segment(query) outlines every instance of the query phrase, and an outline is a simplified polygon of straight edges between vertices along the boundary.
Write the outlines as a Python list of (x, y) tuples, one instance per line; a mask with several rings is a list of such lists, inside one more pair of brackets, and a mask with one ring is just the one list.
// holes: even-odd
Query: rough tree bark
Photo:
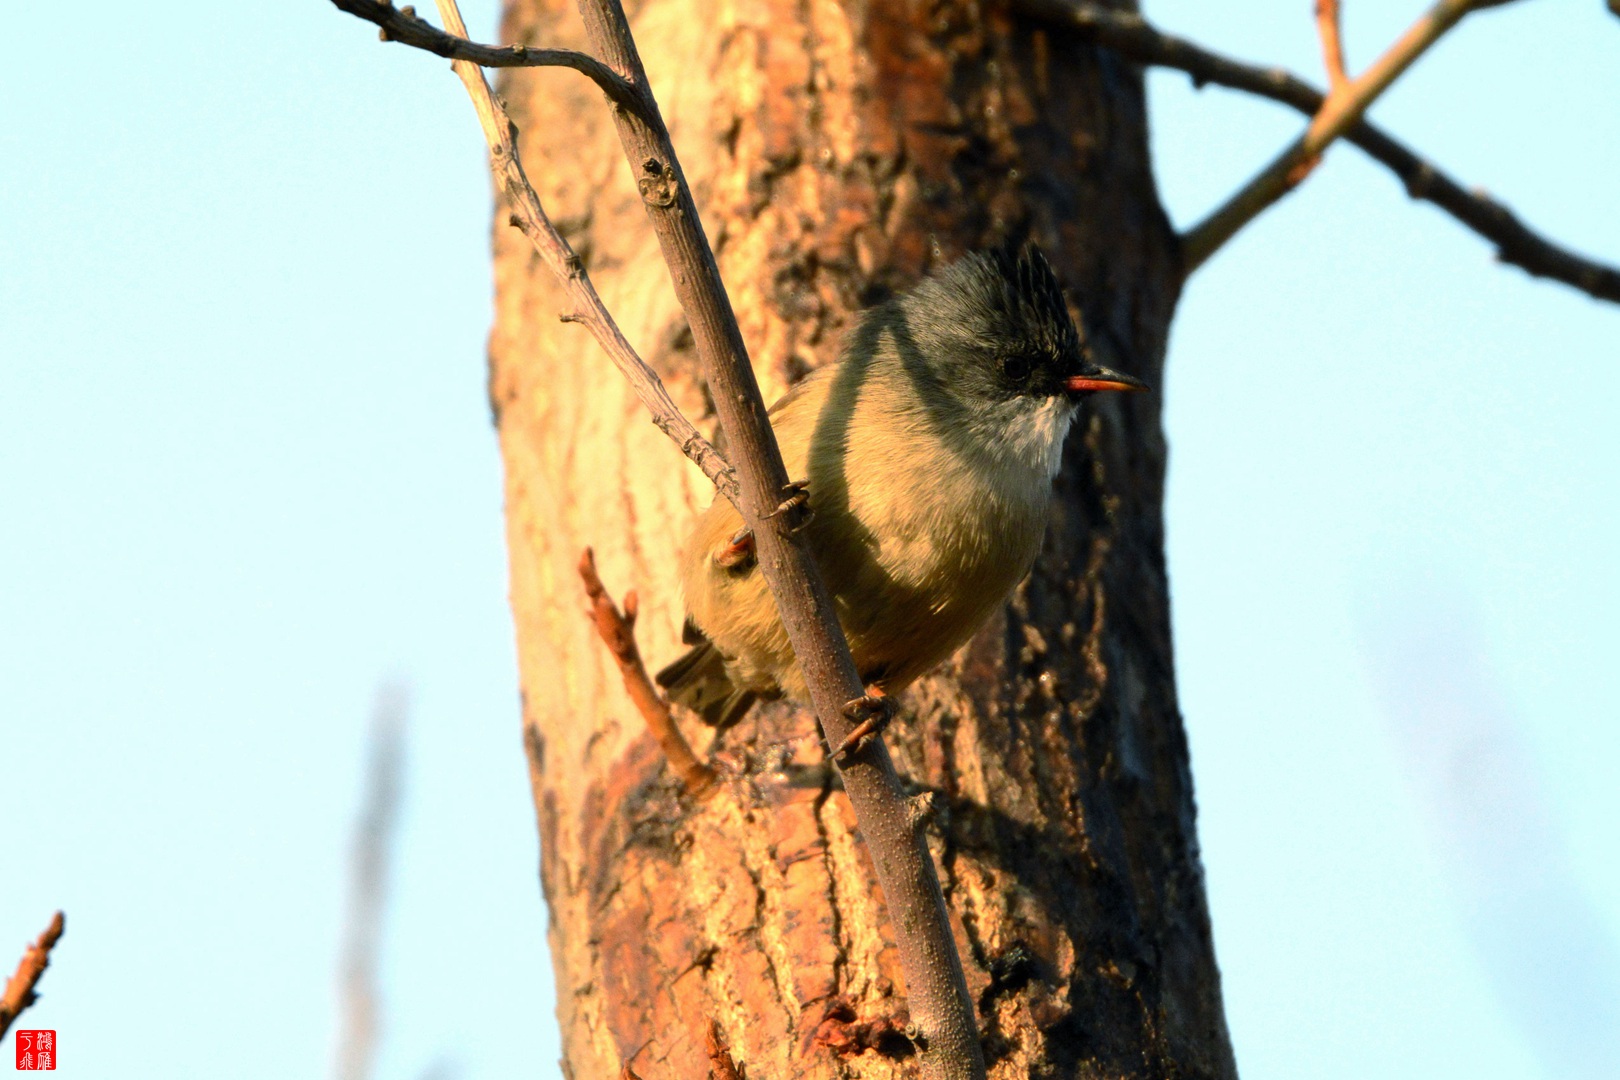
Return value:
[[(585, 333), (557, 323), (558, 289), (522, 237), (498, 223), (490, 390), (506, 472), (511, 588), (567, 1071), (577, 1080), (615, 1077), (627, 1061), (647, 1080), (704, 1076), (711, 1018), (754, 1078), (907, 1075), (903, 990), (870, 869), (804, 712), (773, 706), (709, 746), (727, 773), (716, 793), (686, 799), (622, 691), (616, 671), (587, 621), (575, 564), (592, 544), (609, 587), (641, 594), (641, 648), (655, 665), (676, 654), (680, 606), (674, 554), (709, 484), (674, 452)], [(889, 738), (903, 773), (940, 796), (933, 841), (995, 1076), (1233, 1077), (1198, 859), (1186, 745), (1175, 700), (1162, 539), (1163, 445), (1156, 394), (1100, 402), (1076, 425), (1044, 554), (1007, 609), (944, 669), (912, 690)], [(1151, 184), (1140, 73), (1106, 54), (969, 0), (837, 4), (831, 0), (648, 0), (630, 12), (644, 59), (702, 210), (768, 399), (834, 356), (855, 311), (916, 279), (933, 262), (1024, 232), (1040, 241), (1071, 291), (1094, 296), (1156, 384), (1180, 276), (1175, 241)], [(505, 71), (500, 87), (521, 130), (529, 174), (625, 330), (692, 417), (709, 415), (682, 320), (599, 92), (571, 72)], [(582, 34), (568, 0), (512, 0), (502, 32), (505, 42), (580, 46)]]

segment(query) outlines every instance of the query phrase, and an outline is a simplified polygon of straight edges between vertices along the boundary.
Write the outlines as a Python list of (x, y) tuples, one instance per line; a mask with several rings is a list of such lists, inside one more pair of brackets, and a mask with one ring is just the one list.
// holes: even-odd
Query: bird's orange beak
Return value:
[(1146, 391), (1151, 388), (1145, 383), (1135, 378), (1102, 366), (1094, 366), (1080, 375), (1072, 376), (1064, 380), (1065, 389), (1071, 393), (1099, 391)]

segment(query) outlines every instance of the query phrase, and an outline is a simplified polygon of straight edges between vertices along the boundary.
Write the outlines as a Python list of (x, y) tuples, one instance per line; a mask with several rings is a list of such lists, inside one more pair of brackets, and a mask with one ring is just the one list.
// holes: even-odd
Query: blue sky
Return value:
[[(0, 567), (0, 787), (9, 826), (0, 871), (0, 964), (62, 906), (70, 925), (29, 1023), (60, 1030), (63, 1077), (282, 1076), (327, 1068), (346, 854), (373, 694), (389, 678), (410, 686), (411, 724), (400, 854), (386, 933), (384, 1077), (555, 1075), (558, 1053), (505, 592), (499, 463), (483, 392), (483, 343), (490, 312), (488, 181), (471, 109), (443, 60), (377, 44), (370, 28), (313, 1), (294, 5), (26, 6), (13, 13), (14, 51), (0, 79)], [(1620, 1030), (1620, 724), (1617, 535), (1620, 531), (1620, 309), (1493, 264), (1484, 245), (1345, 146), (1300, 191), (1246, 232), (1191, 282), (1173, 330), (1164, 402), (1171, 447), (1169, 542), (1178, 662), (1228, 1014), (1245, 1079), (1598, 1076)], [(1620, 24), (1595, 0), (1545, 0), (1485, 13), (1463, 25), (1379, 104), (1374, 116), (1467, 183), (1487, 186), (1549, 235), (1620, 262), (1613, 178), (1620, 173)], [(1161, 192), (1178, 224), (1198, 218), (1297, 131), (1298, 119), (1279, 108), (1156, 72), (1149, 81)], [(1208, 45), (1317, 76), (1309, 3), (1160, 1), (1149, 16)], [(1350, 63), (1363, 65), (1417, 13), (1418, 5), (1371, 0), (1346, 5)], [(474, 33), (492, 34), (494, 4), (467, 4)]]

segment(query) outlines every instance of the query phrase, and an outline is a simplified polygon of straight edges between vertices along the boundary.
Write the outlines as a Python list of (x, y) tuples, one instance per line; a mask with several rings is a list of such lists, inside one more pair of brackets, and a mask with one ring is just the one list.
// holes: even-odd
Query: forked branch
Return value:
[[(1581, 256), (1542, 237), (1522, 223), (1511, 209), (1476, 188), (1471, 190), (1364, 118), (1353, 125), (1343, 136), (1390, 170), (1402, 183), (1410, 197), (1432, 203), (1495, 246), (1497, 259), (1537, 276), (1555, 280), (1600, 299), (1620, 304), (1620, 270)], [(1327, 95), (1287, 70), (1242, 63), (1160, 30), (1138, 15), (1106, 8), (1085, 0), (1012, 0), (1016, 7), (1030, 17), (1068, 28), (1086, 40), (1139, 64), (1183, 71), (1199, 86), (1218, 85), (1281, 103), (1308, 117), (1320, 112)]]
[[(581, 260), (551, 222), (526, 175), (517, 152), (516, 129), (488, 85), (477, 62), (457, 59), (451, 65), (469, 93), (490, 151), (491, 169), (510, 206), (509, 223), (525, 234), (546, 266), (557, 276), (572, 307), (560, 318), (586, 327), (628, 381), (660, 429), (703, 471), (723, 496), (735, 503), (738, 497), (737, 481), (728, 463), (677, 407), (656, 372), (636, 353), (601, 300)], [(434, 31), (430, 39), (465, 43), (465, 26), (454, 4), (440, 8), (451, 34)], [(367, 0), (332, 0), (345, 11), (362, 6), (372, 15), (388, 12), (400, 15), (389, 5)], [(428, 26), (412, 15), (413, 25)], [(416, 44), (415, 39), (400, 37), (401, 42)]]
[(26, 949), (14, 973), (8, 981), (0, 998), (0, 1040), (4, 1037), (17, 1017), (37, 1000), (36, 986), (48, 966), (51, 952), (63, 933), (65, 926), (64, 913), (58, 910), (36, 941)]
[(1219, 208), (1183, 235), (1183, 260), (1186, 273), (1194, 271), (1248, 223), (1295, 188), (1311, 170), (1328, 146), (1358, 122), (1370, 105), (1436, 41), (1470, 13), (1484, 7), (1495, 6), (1502, 0), (1441, 0), (1410, 27), (1377, 61), (1358, 77), (1332, 89), (1303, 134)]
[(645, 110), (645, 99), (629, 81), (594, 57), (576, 50), (529, 47), (521, 44), (504, 47), (481, 44), (468, 40), (464, 32), (447, 33), (419, 18), (411, 6), (395, 9), (389, 0), (331, 0), (339, 9), (379, 25), (379, 38), (416, 47), (453, 60), (466, 61), (481, 67), (561, 67), (573, 69), (587, 76), (615, 103), (634, 111)]
[[(722, 429), (735, 450), (736, 476), (729, 494), (756, 540), (760, 569), (771, 590), (829, 746), (842, 746), (855, 726), (842, 709), (865, 693), (819, 569), (791, 515), (773, 513), (792, 490), (743, 341), (690, 190), (653, 96), (619, 0), (578, 0), (592, 48), (601, 61), (639, 91), (643, 108), (616, 107), (612, 116), (690, 328)], [(917, 1037), (919, 1068), (925, 1080), (984, 1080), (985, 1068), (970, 997), (933, 862), (881, 737), (868, 740), (838, 765), (889, 908)], [(598, 319), (598, 338), (613, 356), (619, 336), (574, 255), (549, 224), (517, 157), (513, 128), (474, 64), (459, 59), (453, 64), (474, 100), (491, 149), (492, 167), (514, 209), (513, 220), (527, 231), (544, 259), (586, 303), (578, 317)], [(465, 28), (453, 0), (437, 0), (449, 34), (465, 38)], [(685, 439), (666, 428), (690, 457), (698, 444), (718, 463), (719, 456), (693, 433)], [(722, 490), (731, 473), (705, 468)], [(677, 412), (667, 423), (686, 425)], [(620, 368), (635, 381), (634, 366)]]
[[(738, 325), (692, 195), (656, 103), (647, 118), (618, 109), (613, 119), (688, 323), (741, 484), (740, 514), (755, 538), (759, 569), (770, 589), (829, 747), (844, 745), (857, 724), (843, 710), (865, 693), (820, 570), (794, 515), (774, 512), (793, 492)], [(906, 797), (884, 741), (878, 736), (837, 763), (891, 916), (912, 1019), (918, 1031), (918, 1062), (924, 1080), (983, 1080), (986, 1071), (970, 997), (932, 857), (908, 809)], [(638, 86), (647, 78), (620, 0), (576, 0), (593, 51)]]

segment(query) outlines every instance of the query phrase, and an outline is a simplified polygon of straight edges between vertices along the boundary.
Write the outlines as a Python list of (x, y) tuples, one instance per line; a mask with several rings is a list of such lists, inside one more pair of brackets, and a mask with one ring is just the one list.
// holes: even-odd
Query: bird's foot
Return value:
[(724, 548), (719, 549), (714, 556), (714, 562), (725, 570), (742, 570), (752, 566), (756, 557), (754, 536), (750, 529), (744, 528), (737, 531)]
[(767, 520), (786, 514), (793, 514), (789, 531), (796, 532), (806, 527), (813, 518), (813, 510), (809, 504), (809, 480), (803, 479), (789, 482), (782, 490), (782, 498), (775, 510), (765, 516)]
[[(814, 514), (809, 505), (808, 480), (791, 481), (782, 490), (783, 497), (775, 509), (764, 517), (766, 521), (785, 514), (793, 515), (788, 524), (788, 532), (798, 532), (808, 525)], [(725, 546), (716, 551), (713, 561), (722, 568), (731, 571), (744, 571), (752, 568), (756, 560), (755, 538), (751, 530), (745, 527), (736, 532)]]
[(868, 688), (864, 695), (846, 703), (842, 710), (846, 718), (856, 721), (856, 725), (833, 753), (834, 760), (862, 751), (872, 739), (880, 734), (897, 710), (894, 700), (879, 687), (874, 685)]

